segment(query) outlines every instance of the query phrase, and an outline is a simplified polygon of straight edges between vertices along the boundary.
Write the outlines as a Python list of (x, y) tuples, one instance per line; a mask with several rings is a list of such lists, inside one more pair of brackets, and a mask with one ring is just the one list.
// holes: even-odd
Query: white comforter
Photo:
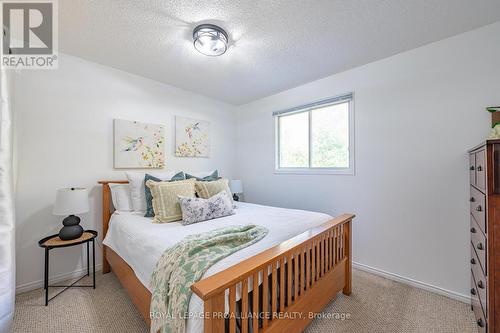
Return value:
[[(115, 212), (111, 218), (108, 231), (103, 243), (112, 249), (129, 264), (140, 281), (151, 291), (149, 284), (151, 275), (159, 258), (167, 248), (171, 247), (188, 235), (204, 232), (231, 225), (237, 225), (254, 224), (263, 226), (269, 229), (269, 233), (264, 239), (223, 259), (214, 265), (202, 277), (207, 277), (227, 268), (309, 229), (322, 224), (332, 218), (330, 215), (308, 211), (287, 209), (244, 203), (237, 203), (238, 207), (234, 215), (185, 226), (178, 223), (153, 224), (151, 218), (144, 218), (142, 214), (131, 212)], [(203, 301), (194, 294), (189, 303), (189, 311), (191, 318), (187, 320), (186, 333), (203, 332), (203, 321), (199, 316), (203, 311)]]

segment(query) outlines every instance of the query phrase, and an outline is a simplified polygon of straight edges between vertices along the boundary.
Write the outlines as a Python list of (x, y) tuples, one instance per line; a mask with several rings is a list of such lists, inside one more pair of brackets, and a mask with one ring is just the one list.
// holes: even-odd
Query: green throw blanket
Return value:
[(173, 247), (166, 250), (159, 260), (151, 277), (152, 296), (150, 309), (151, 317), (151, 332), (155, 333), (159, 330), (163, 333), (184, 333), (186, 317), (188, 306), (192, 293), (190, 288), (193, 283), (201, 279), (202, 275), (216, 262), (239, 250), (255, 243), (267, 235), (268, 231), (265, 227), (252, 225), (234, 226), (217, 229), (212, 231), (189, 236)]

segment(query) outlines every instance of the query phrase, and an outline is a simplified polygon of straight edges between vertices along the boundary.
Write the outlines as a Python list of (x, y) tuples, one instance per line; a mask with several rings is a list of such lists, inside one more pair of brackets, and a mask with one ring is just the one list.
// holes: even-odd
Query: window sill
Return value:
[(284, 174), (307, 175), (349, 175), (353, 176), (355, 171), (351, 168), (341, 168), (337, 169), (317, 168), (282, 168), (280, 169), (275, 169), (273, 173), (276, 174)]

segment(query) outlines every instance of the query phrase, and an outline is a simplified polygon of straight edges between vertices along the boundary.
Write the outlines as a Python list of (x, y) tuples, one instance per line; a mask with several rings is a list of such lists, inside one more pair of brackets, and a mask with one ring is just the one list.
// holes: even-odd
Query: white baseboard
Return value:
[[(353, 262), (353, 267), (360, 270), (364, 271), (395, 281), (418, 288), (451, 298), (465, 303), (470, 304), (470, 296), (458, 293), (412, 279), (365, 265), (357, 262)], [(60, 274), (49, 278), (49, 284), (59, 283), (63, 281), (81, 276), (86, 272), (86, 267), (72, 272)], [(43, 279), (16, 286), (16, 294), (22, 293), (43, 287)], [(96, 272), (101, 271), (102, 269), (102, 264), (96, 264)]]
[[(49, 284), (53, 284), (61, 282), (70, 279), (76, 278), (82, 276), (87, 271), (87, 267), (72, 271), (74, 272), (65, 273), (53, 276), (49, 278)], [(43, 279), (35, 281), (16, 286), (16, 294), (22, 293), (36, 289), (43, 288)], [(96, 264), (95, 269), (96, 273), (102, 270), (102, 264)]]
[(470, 304), (470, 296), (455, 292), (439, 287), (422, 282), (412, 279), (371, 267), (367, 265), (355, 262), (353, 262), (353, 267), (358, 269), (364, 271), (395, 281), (418, 288), (438, 294), (443, 296), (460, 301), (464, 303)]

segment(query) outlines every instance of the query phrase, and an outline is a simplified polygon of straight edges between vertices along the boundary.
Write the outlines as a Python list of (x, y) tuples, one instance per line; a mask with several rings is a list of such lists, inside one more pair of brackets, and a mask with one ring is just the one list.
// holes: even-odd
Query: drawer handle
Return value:
[(472, 171), (476, 170), (475, 169), (474, 166), (470, 166), (469, 170)]
[(482, 328), (484, 327), (484, 323), (482, 319), (478, 319), (477, 321), (477, 325)]
[(480, 280), (478, 283), (478, 287), (482, 289), (484, 289), (485, 288), (483, 282)]
[(470, 202), (475, 202), (475, 198), (473, 197), (471, 197), (470, 200)]
[(481, 212), (482, 211), (482, 207), (479, 205), (476, 207), (476, 211)]
[(478, 166), (477, 169), (477, 171), (482, 171), (482, 167), (480, 166)]
[(472, 265), (476, 264), (476, 262), (474, 258), (473, 257), (470, 261), (470, 262)]
[(470, 230), (471, 233), (476, 233), (476, 229), (473, 227), (471, 227)]
[(470, 291), (470, 292), (472, 295), (476, 295), (476, 291), (473, 287)]
[(483, 250), (484, 248), (482, 243), (478, 243), (476, 247), (477, 247), (478, 250)]

